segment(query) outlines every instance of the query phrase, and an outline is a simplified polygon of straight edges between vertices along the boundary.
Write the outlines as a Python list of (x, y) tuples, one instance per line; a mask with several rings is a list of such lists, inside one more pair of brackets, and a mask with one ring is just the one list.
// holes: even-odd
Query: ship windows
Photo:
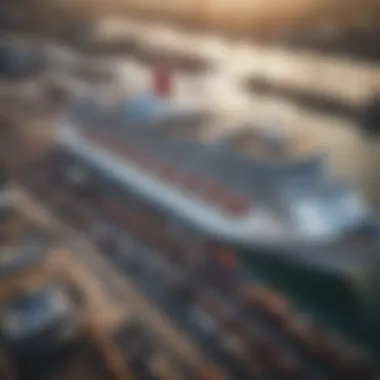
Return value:
[(101, 144), (106, 148), (121, 158), (130, 161), (141, 169), (153, 176), (158, 177), (164, 184), (184, 190), (188, 196), (197, 197), (199, 201), (202, 201), (212, 206), (231, 217), (238, 217), (248, 212), (251, 206), (251, 202), (249, 198), (243, 194), (236, 193), (218, 181), (206, 177), (202, 178), (197, 175), (174, 163), (150, 156), (137, 148), (129, 146), (126, 142), (121, 142), (109, 136), (103, 136), (100, 141), (100, 136), (87, 135), (87, 138)]

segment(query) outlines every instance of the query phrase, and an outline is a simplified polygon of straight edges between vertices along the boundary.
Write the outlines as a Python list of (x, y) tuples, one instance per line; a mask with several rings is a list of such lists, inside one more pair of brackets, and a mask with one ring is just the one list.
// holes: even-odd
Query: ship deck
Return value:
[[(302, 266), (313, 266), (323, 272), (345, 275), (350, 272), (354, 277), (361, 272), (365, 263), (364, 256), (372, 262), (376, 255), (376, 243), (378, 236), (378, 228), (370, 223), (360, 231), (345, 234), (337, 238), (324, 241), (302, 239), (290, 231), (288, 219), (277, 193), (280, 189), (281, 181), (289, 180), (292, 172), (297, 175), (312, 173), (313, 168), (317, 176), (319, 170), (315, 162), (302, 163), (295, 168), (280, 169), (265, 163), (254, 175), (269, 168), (287, 171), (282, 179), (273, 173), (265, 178), (253, 178), (252, 183), (241, 173), (241, 183), (230, 178), (237, 175), (237, 171), (232, 168), (228, 161), (229, 156), (217, 155), (213, 157), (211, 152), (197, 154), (197, 148), (185, 141), (182, 148), (172, 151), (168, 141), (147, 141), (140, 136), (116, 140), (115, 135), (91, 131), (84, 137), (82, 146), (77, 145), (75, 150), (86, 156), (85, 152), (92, 144), (91, 153), (86, 157), (94, 160), (112, 176), (121, 180), (130, 188), (135, 188), (137, 194), (153, 199), (167, 210), (173, 210), (182, 218), (187, 218), (201, 228), (254, 252), (272, 253), (281, 261), (292, 261)], [(217, 169), (223, 181), (219, 181), (233, 194), (234, 188), (243, 189), (238, 195), (243, 194), (250, 205), (251, 220), (242, 213), (221, 213), (218, 209), (218, 191), (221, 185), (207, 189), (211, 178)], [(195, 191), (200, 200), (191, 195), (186, 197), (186, 187), (191, 184), (190, 191)], [(258, 163), (253, 162), (247, 173)], [(182, 172), (175, 166), (183, 167)], [(76, 137), (74, 145), (79, 143)], [(270, 210), (265, 214), (261, 210)], [(253, 186), (261, 181), (260, 186)], [(192, 176), (185, 177), (189, 172)]]

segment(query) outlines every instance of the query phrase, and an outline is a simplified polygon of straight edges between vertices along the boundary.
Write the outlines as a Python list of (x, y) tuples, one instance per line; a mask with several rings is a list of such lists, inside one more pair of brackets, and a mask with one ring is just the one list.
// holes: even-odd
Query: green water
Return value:
[(379, 332), (367, 325), (365, 316), (359, 300), (349, 279), (343, 276), (325, 273), (314, 268), (280, 259), (268, 254), (242, 250), (241, 255), (244, 266), (261, 280), (271, 285), (286, 295), (296, 307), (301, 315), (305, 315), (334, 331), (338, 331), (351, 340), (355, 342), (368, 347), (373, 350), (379, 350)]

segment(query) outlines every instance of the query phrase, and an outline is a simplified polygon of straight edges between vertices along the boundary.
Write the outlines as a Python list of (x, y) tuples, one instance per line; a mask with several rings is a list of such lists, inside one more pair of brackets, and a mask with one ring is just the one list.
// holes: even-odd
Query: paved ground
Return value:
[(28, 216), (50, 228), (56, 228), (62, 231), (67, 238), (66, 244), (70, 248), (70, 252), (66, 251), (56, 252), (51, 263), (52, 268), (56, 268), (58, 272), (73, 279), (83, 288), (90, 302), (89, 313), (95, 315), (101, 327), (107, 326), (109, 331), (114, 331), (126, 315), (132, 313), (139, 316), (140, 320), (144, 321), (162, 339), (187, 363), (192, 367), (202, 371), (210, 366), (195, 346), (177, 331), (171, 324), (165, 315), (153, 306), (137, 289), (133, 283), (120, 272), (115, 271), (105, 259), (84, 239), (77, 236), (68, 228), (58, 223), (42, 206), (38, 204), (22, 190), (14, 188), (14, 193), (18, 200), (21, 210)]

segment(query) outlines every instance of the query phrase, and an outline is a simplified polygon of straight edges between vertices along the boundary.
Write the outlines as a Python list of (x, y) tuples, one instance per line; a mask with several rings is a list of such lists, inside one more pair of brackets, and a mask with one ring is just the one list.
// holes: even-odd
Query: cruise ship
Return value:
[[(294, 330), (284, 322), (284, 314), (278, 310), (278, 303), (269, 295), (262, 297), (272, 299), (263, 305), (257, 296), (250, 294), (250, 289), (264, 284), (281, 292), (301, 314), (307, 315), (328, 329), (336, 329), (356, 341), (371, 347), (371, 340), (377, 327), (370, 323), (372, 312), (370, 300), (375, 292), (373, 269), (377, 262), (377, 246), (378, 230), (370, 215), (350, 188), (332, 179), (325, 168), (323, 156), (311, 156), (303, 159), (269, 160), (264, 157), (247, 155), (220, 142), (202, 142), (160, 132), (160, 123), (134, 125), (118, 118), (117, 126), (107, 117), (82, 120), (72, 115), (62, 120), (60, 138), (48, 157), (31, 167), (26, 181), (36, 194), (59, 205), (58, 209), (80, 228), (95, 220), (98, 212), (104, 215), (101, 223), (89, 233), (102, 241), (106, 251), (117, 251), (117, 245), (130, 244), (129, 235), (163, 253), (166, 258), (185, 268), (193, 284), (206, 282), (220, 297), (234, 300), (255, 299), (271, 318), (293, 337)], [(115, 232), (112, 223), (116, 223), (119, 232)], [(118, 243), (109, 236), (117, 236)], [(138, 276), (133, 270), (130, 276)], [(359, 322), (363, 329), (357, 329)]]

